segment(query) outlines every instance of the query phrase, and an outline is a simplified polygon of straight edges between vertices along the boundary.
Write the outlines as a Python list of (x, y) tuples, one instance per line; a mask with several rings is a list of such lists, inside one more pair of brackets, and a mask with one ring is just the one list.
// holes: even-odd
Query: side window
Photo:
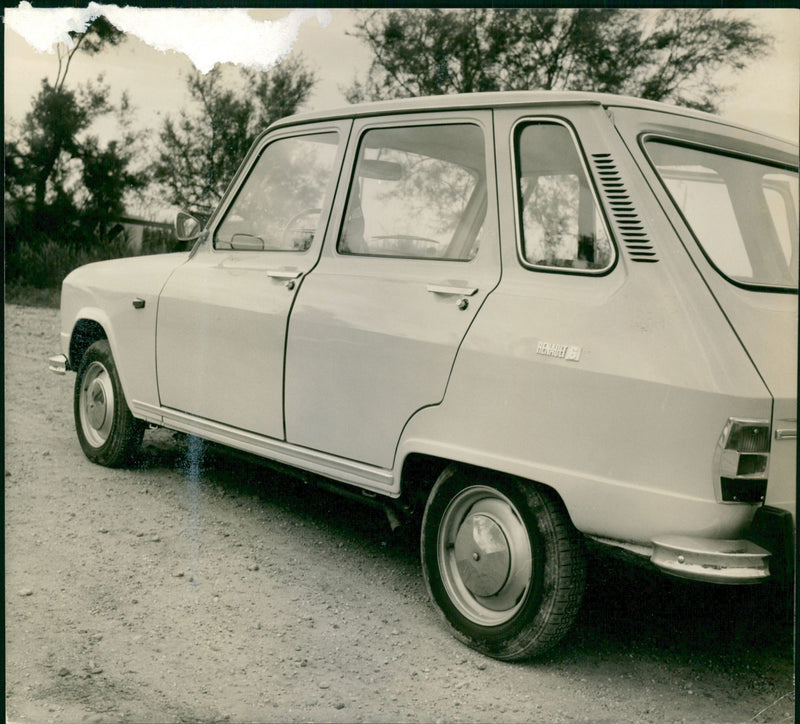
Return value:
[(321, 211), (326, 206), (326, 191), (330, 188), (337, 154), (338, 134), (334, 132), (278, 139), (264, 148), (249, 173), (215, 234), (215, 248), (260, 251), (305, 251), (310, 247), (316, 234)]
[(347, 208), (337, 248), (342, 254), (459, 260), (471, 260), (477, 252), (486, 211), (486, 169), (483, 132), (475, 125), (453, 124), (368, 130), (362, 137), (355, 171), (349, 192)]
[(798, 229), (796, 223), (796, 217), (798, 185), (796, 179), (778, 174), (765, 174), (762, 183), (770, 217), (775, 229), (780, 246), (786, 262), (790, 266), (796, 262)]
[(614, 248), (595, 200), (575, 144), (568, 129), (560, 124), (544, 122), (525, 124), (516, 132), (517, 185), (520, 219), (522, 257), (528, 265), (578, 271), (601, 271), (609, 268), (614, 259)]
[(686, 221), (705, 254), (718, 270), (732, 281), (757, 286), (798, 288), (798, 186), (796, 170), (780, 168), (759, 160), (725, 154), (719, 151), (654, 139), (644, 141), (645, 150), (670, 195)]

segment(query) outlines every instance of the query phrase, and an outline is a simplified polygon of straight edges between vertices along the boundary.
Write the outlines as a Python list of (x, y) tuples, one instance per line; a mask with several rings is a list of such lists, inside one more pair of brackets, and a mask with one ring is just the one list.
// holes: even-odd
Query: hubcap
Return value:
[(527, 531), (516, 508), (510, 500), (496, 489), (486, 486), (472, 486), (460, 492), (450, 503), (444, 513), (438, 537), (438, 560), (443, 583), (450, 599), (460, 613), (476, 624), (487, 626), (501, 625), (512, 618), (521, 607), (531, 583), (533, 564), (530, 542)]
[(85, 438), (94, 447), (100, 447), (108, 440), (113, 422), (114, 410), (114, 396), (111, 378), (106, 368), (100, 362), (94, 362), (89, 365), (84, 375), (80, 390), (79, 409), (81, 427)]
[(491, 596), (498, 593), (508, 578), (510, 558), (510, 549), (500, 526), (489, 516), (482, 514), (468, 516), (461, 526), (457, 535), (454, 548), (454, 553), (457, 569), (468, 590), (478, 596)]
[(88, 417), (89, 423), (94, 429), (101, 429), (106, 416), (107, 408), (106, 406), (105, 395), (102, 384), (99, 380), (95, 380), (88, 391), (87, 396)]

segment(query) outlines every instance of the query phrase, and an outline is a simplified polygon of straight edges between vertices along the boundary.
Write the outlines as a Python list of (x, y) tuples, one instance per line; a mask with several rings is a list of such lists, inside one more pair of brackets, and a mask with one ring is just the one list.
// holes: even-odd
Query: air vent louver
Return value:
[(630, 259), (635, 262), (652, 263), (659, 261), (637, 212), (634, 208), (621, 177), (612, 158), (610, 153), (598, 153), (592, 155), (597, 177), (602, 187), (603, 192)]

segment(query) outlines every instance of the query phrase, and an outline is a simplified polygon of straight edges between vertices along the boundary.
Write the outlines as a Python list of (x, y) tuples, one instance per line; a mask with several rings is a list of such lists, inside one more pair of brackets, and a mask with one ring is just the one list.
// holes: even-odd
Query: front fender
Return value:
[(174, 254), (129, 258), (91, 264), (75, 270), (63, 281), (61, 301), (61, 349), (69, 358), (71, 341), (77, 325), (83, 320), (93, 321), (102, 327), (109, 342), (118, 371), (127, 403), (131, 407), (134, 400), (158, 405), (158, 393), (155, 363), (155, 333), (159, 294), (172, 272), (188, 258), (187, 252)]

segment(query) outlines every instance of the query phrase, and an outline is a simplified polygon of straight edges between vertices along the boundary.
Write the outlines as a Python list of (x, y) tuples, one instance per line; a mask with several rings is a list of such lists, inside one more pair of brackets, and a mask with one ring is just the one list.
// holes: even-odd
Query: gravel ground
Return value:
[(576, 626), (560, 648), (541, 660), (509, 665), (480, 656), (451, 639), (427, 599), (412, 536), (393, 535), (380, 512), (290, 480), (258, 465), (197, 448), (198, 443), (160, 430), (147, 433), (140, 463), (128, 470), (112, 470), (92, 465), (83, 457), (72, 427), (72, 374), (60, 378), (46, 371), (46, 357), (59, 351), (57, 311), (5, 305), (5, 418), (6, 708), (9, 722), (436, 722), (761, 722), (794, 720), (792, 616), (769, 588), (728, 588), (685, 583), (605, 559), (592, 559), (586, 600)]

